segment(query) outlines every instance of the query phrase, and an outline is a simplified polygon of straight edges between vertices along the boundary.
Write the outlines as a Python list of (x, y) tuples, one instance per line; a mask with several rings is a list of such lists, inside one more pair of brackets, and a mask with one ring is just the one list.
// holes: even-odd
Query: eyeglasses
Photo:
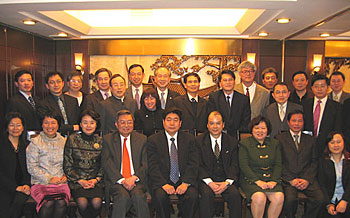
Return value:
[(70, 82), (75, 83), (82, 83), (82, 81), (80, 80), (75, 80), (71, 79)]
[(250, 70), (245, 70), (241, 71), (241, 73), (245, 74), (249, 74), (247, 73), (251, 74), (255, 72), (256, 71)]

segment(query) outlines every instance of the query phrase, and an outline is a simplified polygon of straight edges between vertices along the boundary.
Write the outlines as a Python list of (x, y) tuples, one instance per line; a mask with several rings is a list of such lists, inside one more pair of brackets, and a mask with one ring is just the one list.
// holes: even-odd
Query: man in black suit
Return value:
[(228, 204), (230, 218), (237, 217), (241, 217), (241, 196), (236, 186), (238, 183), (239, 170), (238, 163), (238, 141), (234, 138), (222, 132), (224, 125), (221, 114), (217, 111), (214, 111), (209, 114), (207, 126), (209, 131), (197, 137), (196, 140), (200, 155), (199, 182), (200, 204), (200, 218), (209, 218), (214, 216), (214, 200), (215, 194), (221, 194), (224, 199)]
[(273, 88), (278, 81), (278, 73), (276, 69), (272, 67), (268, 67), (262, 71), (262, 80), (264, 87), (270, 91), (269, 105), (275, 102), (275, 100), (272, 94), (273, 94)]
[(312, 132), (314, 137), (318, 137), (316, 143), (319, 157), (321, 157), (326, 146), (326, 139), (329, 132), (334, 131), (342, 131), (342, 113), (340, 104), (328, 98), (327, 94), (329, 83), (329, 79), (325, 75), (317, 74), (313, 78), (311, 82), (312, 90), (315, 98), (306, 99), (303, 105), (303, 109), (305, 117), (305, 130)]
[(292, 82), (294, 89), (289, 98), (289, 101), (302, 105), (305, 100), (312, 97), (308, 91), (307, 92), (308, 78), (306, 72), (300, 71), (296, 71), (292, 76)]
[(297, 194), (299, 191), (304, 193), (307, 197), (306, 209), (303, 217), (308, 218), (316, 218), (322, 205), (323, 195), (317, 180), (317, 154), (315, 140), (312, 136), (302, 133), (303, 126), (304, 122), (303, 113), (301, 110), (296, 110), (287, 114), (289, 130), (291, 131), (283, 132), (275, 137), (280, 141), (283, 164), (282, 177), (285, 196), (284, 207), (284, 212), (287, 218), (295, 217), (298, 203)]
[(125, 95), (126, 97), (134, 99), (136, 102), (139, 110), (140, 108), (140, 102), (144, 87), (142, 83), (144, 76), (144, 68), (139, 64), (134, 64), (130, 66), (128, 70), (128, 74), (129, 82), (131, 83), (129, 87), (127, 89)]
[(170, 107), (164, 111), (163, 124), (165, 130), (150, 136), (146, 145), (148, 161), (149, 176), (152, 198), (152, 202), (154, 205), (158, 216), (162, 218), (170, 218), (170, 204), (169, 195), (177, 195), (180, 202), (179, 210), (183, 218), (192, 218), (194, 213), (198, 197), (197, 182), (199, 162), (198, 153), (195, 143), (195, 139), (193, 135), (179, 131), (182, 122), (180, 109)]
[[(342, 124), (343, 132), (345, 139), (346, 142), (350, 142), (350, 112), (349, 114), (350, 108), (350, 99), (346, 99), (344, 102), (342, 110)], [(350, 151), (350, 147), (349, 143), (346, 143), (347, 147), (346, 148), (346, 150)]]
[(63, 75), (58, 72), (50, 72), (45, 76), (46, 87), (49, 91), (48, 96), (39, 102), (37, 109), (40, 117), (42, 118), (48, 113), (53, 112), (59, 114), (61, 118), (60, 133), (63, 135), (67, 135), (75, 131), (79, 131), (79, 127), (78, 120), (80, 112), (77, 99), (73, 97), (63, 94), (64, 80)]
[(338, 71), (336, 71), (332, 73), (330, 77), (330, 87), (332, 90), (333, 91), (329, 93), (329, 98), (341, 104), (343, 104), (346, 99), (350, 98), (350, 93), (344, 91), (343, 88), (345, 84), (345, 76), (342, 72)]
[(145, 146), (147, 137), (137, 132), (133, 132), (134, 120), (132, 113), (127, 110), (120, 110), (116, 115), (115, 124), (119, 132), (116, 132), (105, 135), (103, 141), (102, 164), (105, 174), (105, 182), (111, 196), (113, 196), (113, 207), (112, 218), (124, 218), (132, 205), (136, 212), (137, 217), (149, 218), (149, 214), (148, 205), (146, 201), (146, 186), (145, 184), (147, 172), (147, 160)]
[(15, 84), (18, 89), (18, 93), (9, 99), (6, 105), (6, 113), (13, 112), (19, 112), (22, 116), (24, 120), (26, 125), (26, 129), (29, 131), (41, 131), (40, 119), (36, 111), (37, 105), (39, 102), (39, 97), (33, 96), (31, 92), (34, 85), (32, 76), (31, 72), (26, 70), (22, 70), (17, 72), (15, 76)]
[(83, 110), (88, 109), (92, 109), (96, 111), (97, 111), (98, 106), (101, 101), (105, 100), (111, 96), (109, 81), (112, 76), (112, 72), (106, 68), (99, 68), (95, 73), (95, 80), (99, 89), (93, 93), (90, 94), (85, 97), (81, 107), (82, 109)]
[(97, 111), (101, 117), (101, 130), (105, 134), (109, 133), (114, 130), (116, 130), (116, 127), (114, 123), (114, 119), (112, 119), (116, 114), (119, 110), (125, 109), (130, 110), (133, 115), (137, 109), (137, 105), (135, 100), (130, 97), (125, 96), (126, 88), (126, 82), (124, 78), (119, 74), (114, 74), (110, 80), (110, 88), (112, 93), (111, 97), (101, 102), (98, 106)]
[(198, 74), (194, 73), (187, 73), (183, 78), (183, 83), (187, 93), (186, 95), (179, 96), (175, 98), (173, 102), (170, 103), (170, 105), (178, 107), (182, 110), (182, 120), (181, 130), (189, 130), (195, 134), (199, 132), (199, 133), (203, 133), (206, 129), (207, 113), (207, 101), (199, 96), (198, 93), (200, 85), (201, 80)]
[(179, 96), (179, 93), (171, 90), (168, 87), (171, 77), (171, 73), (168, 68), (161, 66), (155, 70), (154, 77), (154, 81), (156, 85), (156, 89), (158, 93), (159, 98), (161, 102), (161, 108), (164, 110), (169, 107), (170, 102), (176, 97)]
[(229, 70), (225, 70), (220, 73), (218, 78), (221, 89), (215, 92), (210, 94), (208, 104), (208, 108), (209, 112), (217, 110), (222, 115), (225, 122), (225, 126), (224, 128), (228, 134), (236, 138), (238, 137), (237, 132), (238, 130), (243, 132), (247, 132), (247, 126), (251, 119), (251, 112), (249, 98), (246, 96), (234, 90), (235, 82), (235, 76), (233, 72)]

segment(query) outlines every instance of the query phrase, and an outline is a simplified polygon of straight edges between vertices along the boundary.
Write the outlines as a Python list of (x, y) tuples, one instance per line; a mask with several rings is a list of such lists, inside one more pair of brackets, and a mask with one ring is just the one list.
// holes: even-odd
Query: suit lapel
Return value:
[(252, 101), (253, 102), (260, 102), (261, 100), (262, 95), (262, 91), (258, 85), (256, 83), (256, 87), (254, 97)]
[(117, 168), (120, 168), (122, 159), (122, 154), (121, 143), (121, 139), (119, 133), (115, 133), (113, 138), (113, 142), (111, 143), (113, 143), (111, 147), (112, 151), (110, 152), (113, 154), (115, 154), (116, 161), (119, 165), (118, 164)]
[(182, 95), (182, 101), (186, 109), (191, 115), (193, 117), (194, 117), (193, 110), (192, 112), (192, 107), (191, 103), (188, 98), (187, 94), (186, 93), (183, 97)]
[(196, 114), (197, 118), (200, 116), (201, 112), (205, 107), (206, 100), (205, 100), (202, 98), (198, 96), (197, 112)]
[[(32, 106), (28, 101), (24, 95), (20, 93), (19, 94), (21, 99), (24, 101), (25, 105), (26, 108), (30, 108), (31, 111), (34, 112), (34, 110)], [(35, 104), (35, 107), (37, 107), (38, 101), (35, 101), (35, 98), (32, 96), (33, 99)]]
[(130, 135), (130, 150), (133, 162), (134, 171), (137, 171), (135, 170), (139, 167), (135, 164), (137, 164), (140, 157), (140, 152), (138, 152), (138, 147), (137, 149), (138, 143), (138, 138), (136, 137), (134, 132), (133, 131)]
[(220, 91), (219, 98), (219, 102), (217, 103), (219, 103), (218, 107), (222, 110), (219, 111), (223, 111), (223, 115), (225, 119), (225, 123), (230, 122), (231, 119), (230, 118), (233, 110), (233, 108), (235, 108), (234, 99), (232, 99), (232, 101), (231, 106), (234, 106), (232, 107), (231, 108), (231, 113), (231, 114), (230, 114), (228, 109), (226, 100), (224, 92), (221, 89)]
[(169, 147), (167, 137), (165, 133), (165, 130), (163, 130), (161, 134), (161, 136), (159, 140), (159, 154), (164, 155), (165, 155), (165, 161), (167, 169), (170, 173), (170, 162)]

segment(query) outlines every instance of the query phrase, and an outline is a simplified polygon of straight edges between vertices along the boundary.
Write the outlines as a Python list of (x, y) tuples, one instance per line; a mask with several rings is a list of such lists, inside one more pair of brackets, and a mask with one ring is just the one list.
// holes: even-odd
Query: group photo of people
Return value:
[[(348, 152), (350, 136), (350, 93), (344, 92), (345, 76), (341, 71), (335, 71), (328, 75), (317, 73), (312, 75), (302, 71), (292, 73), (292, 87), (281, 81), (281, 76), (272, 66), (261, 71), (262, 84), (256, 82), (257, 66), (249, 61), (242, 61), (236, 70), (221, 70), (218, 75), (217, 90), (205, 96), (199, 96), (201, 76), (194, 72), (188, 72), (181, 77), (181, 83), (186, 93), (182, 95), (169, 87), (171, 80), (171, 70), (165, 66), (160, 66), (154, 71), (153, 83), (144, 84), (145, 70), (141, 64), (129, 65), (127, 78), (106, 68), (100, 68), (93, 74), (98, 90), (90, 94), (83, 93), (83, 73), (77, 69), (66, 76), (60, 72), (48, 72), (43, 79), (48, 95), (41, 99), (33, 95), (34, 79), (31, 71), (19, 70), (14, 79), (18, 92), (9, 98), (6, 105), (5, 125), (1, 136), (0, 153), (0, 217), (9, 218), (33, 217), (44, 218), (62, 218), (72, 216), (85, 218), (110, 217), (115, 218), (134, 217), (143, 218), (156, 217), (209, 218), (216, 217), (243, 218), (247, 217), (260, 218), (296, 217), (313, 218), (350, 218), (350, 156)], [(216, 202), (218, 198), (225, 202), (223, 208)], [(300, 204), (300, 193), (305, 197), (304, 203)], [(34, 207), (28, 209), (28, 202), (34, 202)], [(76, 209), (72, 212), (71, 201)]]

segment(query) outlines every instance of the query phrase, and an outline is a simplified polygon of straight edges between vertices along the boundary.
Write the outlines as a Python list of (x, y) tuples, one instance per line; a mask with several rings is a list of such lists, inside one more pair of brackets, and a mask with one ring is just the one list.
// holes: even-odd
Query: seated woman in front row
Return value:
[(269, 121), (265, 117), (259, 116), (253, 119), (252, 119), (248, 126), (248, 127), (253, 136), (240, 140), (239, 157), (239, 163), (241, 172), (239, 182), (242, 189), (245, 193), (248, 201), (251, 201), (251, 210), (253, 218), (263, 218), (267, 198), (270, 202), (267, 214), (268, 214), (268, 218), (275, 218), (279, 217), (284, 201), (284, 196), (281, 184), (281, 174), (282, 168), (280, 146), (278, 141), (267, 136), (271, 131), (271, 126)]
[(339, 132), (330, 132), (327, 138), (327, 143), (328, 145), (325, 150), (325, 154), (324, 158), (321, 158), (319, 165), (319, 170), (318, 175), (319, 179), (319, 183), (326, 199), (325, 200), (326, 204), (323, 211), (323, 217), (342, 217), (346, 218), (350, 217), (350, 210), (349, 206), (350, 196), (350, 158), (349, 154), (345, 149), (344, 136)]
[(80, 133), (72, 133), (67, 140), (64, 151), (64, 171), (68, 179), (69, 186), (72, 192), (73, 197), (77, 203), (80, 214), (84, 218), (96, 218), (100, 213), (102, 200), (104, 193), (101, 181), (103, 174), (101, 163), (102, 141), (102, 137), (95, 135), (95, 131), (100, 127), (100, 117), (98, 113), (92, 110), (84, 110), (80, 116), (79, 121), (82, 132)]
[(37, 204), (36, 208), (40, 218), (63, 218), (65, 215), (70, 196), (70, 191), (67, 183), (67, 179), (63, 171), (63, 152), (66, 139), (57, 132), (60, 124), (61, 118), (59, 115), (52, 113), (47, 113), (42, 120), (42, 130), (38, 136), (32, 138), (31, 142), (27, 148), (27, 163), (28, 171), (31, 176), (31, 183), (33, 184), (31, 190), (31, 195)]

